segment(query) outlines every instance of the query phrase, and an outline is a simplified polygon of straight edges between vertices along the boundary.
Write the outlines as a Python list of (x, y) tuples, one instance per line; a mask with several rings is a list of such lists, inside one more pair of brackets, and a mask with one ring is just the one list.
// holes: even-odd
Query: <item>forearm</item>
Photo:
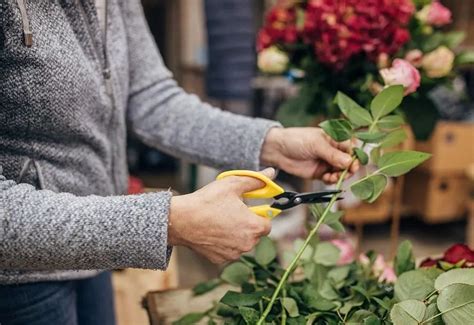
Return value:
[(0, 175), (0, 269), (26, 270), (91, 269), (107, 269), (131, 267), (144, 268), (166, 268), (168, 260), (167, 234), (169, 208), (171, 193), (166, 192), (133, 196), (103, 197), (95, 196), (79, 197), (69, 194), (59, 194), (44, 190), (38, 191), (26, 184), (18, 185)]
[(131, 129), (144, 142), (167, 152), (175, 156), (194, 162), (221, 168), (237, 168), (256, 169), (260, 168), (260, 158), (262, 145), (268, 131), (279, 123), (262, 119), (255, 119), (224, 112), (207, 104), (203, 103), (195, 96), (187, 94), (171, 79), (161, 81), (144, 92), (133, 97), (129, 111), (129, 118)]

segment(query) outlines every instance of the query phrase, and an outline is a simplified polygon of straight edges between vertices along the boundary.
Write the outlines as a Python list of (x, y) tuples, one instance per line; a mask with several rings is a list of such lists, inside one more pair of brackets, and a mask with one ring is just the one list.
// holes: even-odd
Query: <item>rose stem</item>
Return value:
[[(286, 270), (279, 282), (265, 310), (256, 325), (260, 325), (264, 324), (266, 318), (270, 312), (283, 287), (286, 283), (288, 278), (291, 274), (296, 265), (300, 259), (304, 251), (323, 223), (327, 215), (339, 196), (340, 196), (340, 192), (332, 197), (330, 201), (323, 212), (323, 213), (315, 226), (308, 235), (304, 243), (295, 256)], [(352, 165), (356, 159), (356, 156), (353, 156), (349, 167), (344, 170), (341, 175), (336, 185), (336, 190), (340, 190), (343, 182)]]

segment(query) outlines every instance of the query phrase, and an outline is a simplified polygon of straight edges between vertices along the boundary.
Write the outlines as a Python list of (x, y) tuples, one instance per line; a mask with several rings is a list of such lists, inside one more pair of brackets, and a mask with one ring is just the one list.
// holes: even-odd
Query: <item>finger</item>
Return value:
[(327, 142), (320, 150), (319, 154), (321, 158), (331, 165), (340, 169), (344, 169), (348, 167), (351, 163), (352, 159), (350, 155), (332, 146)]
[[(266, 185), (265, 182), (254, 177), (242, 176), (232, 176), (233, 182), (235, 182), (236, 190), (241, 194), (258, 189), (262, 188)], [(271, 179), (275, 176), (275, 168), (267, 168), (259, 172), (263, 175)]]

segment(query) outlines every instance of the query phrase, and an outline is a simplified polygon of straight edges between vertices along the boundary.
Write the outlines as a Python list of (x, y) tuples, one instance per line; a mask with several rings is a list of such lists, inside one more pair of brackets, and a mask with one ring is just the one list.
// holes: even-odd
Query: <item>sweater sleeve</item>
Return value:
[(127, 116), (130, 130), (148, 145), (158, 148), (173, 155), (187, 160), (220, 168), (235, 168), (256, 169), (260, 168), (260, 152), (265, 137), (269, 129), (281, 124), (270, 120), (251, 118), (222, 111), (200, 101), (196, 96), (188, 94), (179, 87), (173, 79), (171, 73), (166, 69), (146, 22), (140, 2), (136, 0), (129, 0), (124, 3), (124, 10), (129, 50), (130, 88), (129, 103)]
[(17, 184), (1, 175), (0, 166), (0, 270), (15, 270), (108, 269), (132, 267), (139, 268), (166, 269), (171, 250), (167, 246), (168, 215), (171, 193), (165, 192), (131, 196), (101, 197), (97, 196), (79, 197), (64, 193), (60, 194), (45, 190), (38, 190), (27, 184)]

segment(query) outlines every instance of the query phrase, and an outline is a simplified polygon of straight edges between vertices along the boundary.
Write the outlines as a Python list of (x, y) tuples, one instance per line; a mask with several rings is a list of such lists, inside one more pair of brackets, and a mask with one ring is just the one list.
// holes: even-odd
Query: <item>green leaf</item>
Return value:
[(465, 51), (467, 52), (463, 52), (458, 55), (455, 60), (455, 64), (458, 65), (474, 64), (474, 52), (472, 51)]
[(405, 121), (403, 117), (399, 115), (390, 115), (382, 118), (377, 122), (377, 126), (382, 129), (394, 129), (399, 127), (405, 123)]
[(277, 252), (274, 244), (272, 240), (268, 237), (261, 237), (260, 241), (256, 247), (255, 256), (256, 261), (260, 264), (260, 265), (265, 266), (269, 264), (276, 258)]
[(386, 134), (382, 132), (374, 132), (362, 131), (360, 132), (356, 132), (355, 135), (357, 138), (364, 142), (369, 143), (377, 143), (384, 138)]
[(307, 321), (306, 324), (307, 325), (313, 325), (316, 319), (322, 316), (324, 314), (321, 312), (317, 312), (313, 313), (309, 314), (311, 315), (306, 316)]
[(380, 319), (376, 316), (374, 315), (372, 315), (363, 320), (365, 321), (362, 323), (365, 325), (380, 325), (381, 323)]
[(451, 32), (448, 32), (444, 34), (444, 39), (443, 44), (452, 49), (453, 48), (457, 48), (464, 40), (466, 36), (465, 32), (459, 31), (455, 31)]
[(371, 203), (375, 201), (380, 195), (384, 190), (386, 186), (388, 181), (386, 176), (382, 174), (376, 174), (370, 176), (367, 178), (355, 183), (351, 186), (351, 190), (354, 195), (362, 200), (365, 200)]
[(268, 290), (261, 291), (255, 291), (257, 292), (247, 294), (233, 291), (229, 291), (221, 298), (220, 302), (227, 305), (236, 307), (245, 306), (250, 306), (254, 305), (260, 301), (263, 296), (268, 296), (271, 292)]
[(329, 279), (332, 279), (336, 284), (341, 282), (345, 280), (349, 275), (351, 268), (349, 265), (343, 265), (345, 266), (341, 266), (333, 268), (329, 271), (327, 275)]
[(381, 151), (380, 147), (375, 147), (375, 148), (371, 150), (370, 157), (372, 163), (374, 164), (378, 164), (378, 161), (381, 155)]
[[(339, 311), (343, 314), (346, 315), (350, 312), (352, 308), (361, 306), (364, 302), (364, 299), (362, 298), (358, 299), (355, 299), (345, 302), (343, 306)], [(360, 297), (362, 296), (357, 296)]]
[[(312, 256), (313, 252), (313, 248), (309, 245), (308, 245), (303, 252), (302, 256), (301, 254), (301, 259), (304, 260), (310, 260)], [(304, 242), (304, 240), (300, 239), (296, 239), (293, 244), (294, 251), (297, 252), (303, 246)]]
[(399, 303), (395, 304), (391, 311), (390, 316), (392, 320), (394, 325), (417, 325), (422, 322), (426, 311), (426, 305), (421, 301), (410, 299), (412, 300), (406, 300)]
[(455, 284), (461, 284), (474, 285), (474, 268), (465, 268), (463, 269), (454, 269), (449, 271), (442, 274), (436, 279), (434, 287), (439, 291), (450, 285)]
[(383, 148), (389, 148), (398, 145), (407, 139), (407, 135), (404, 129), (398, 129), (387, 134), (381, 143), (380, 147)]
[(399, 301), (403, 301), (409, 299), (423, 300), (436, 289), (434, 287), (434, 282), (436, 278), (442, 271), (435, 268), (431, 268), (429, 269), (419, 269), (406, 272), (400, 275), (394, 286), (395, 294), (395, 298)]
[(204, 313), (190, 313), (177, 320), (172, 323), (174, 325), (193, 325), (200, 321), (202, 319), (203, 319), (206, 314)]
[(235, 318), (239, 316), (240, 314), (238, 308), (231, 307), (225, 304), (219, 302), (217, 305), (216, 312), (217, 315), (222, 317), (229, 318)]
[(398, 247), (394, 262), (394, 267), (395, 273), (399, 276), (403, 273), (415, 269), (415, 258), (412, 251), (412, 245), (410, 241), (404, 240)]
[(212, 280), (205, 282), (197, 284), (193, 289), (194, 296), (195, 295), (201, 295), (210, 291), (217, 287), (221, 284), (221, 280), (219, 279), (212, 279)]
[(375, 315), (370, 311), (362, 309), (361, 309), (354, 312), (349, 319), (345, 324), (349, 325), (364, 324), (365, 320), (370, 318), (371, 317)]
[(352, 136), (352, 127), (350, 123), (346, 120), (342, 119), (334, 119), (332, 120), (327, 120), (319, 124), (320, 127), (333, 139), (338, 142), (344, 141), (350, 139)]
[(217, 324), (214, 320), (210, 319), (209, 318), (207, 325), (217, 325)]
[(245, 264), (241, 262), (235, 262), (225, 267), (220, 276), (222, 280), (230, 284), (236, 285), (240, 285), (247, 281), (249, 277), (252, 273), (252, 270)]
[(378, 172), (386, 174), (387, 176), (394, 177), (400, 176), (408, 172), (422, 163), (431, 157), (431, 155), (427, 153), (420, 152), (414, 151), (400, 151), (396, 152), (390, 152), (385, 154), (379, 159), (378, 164), (379, 169)]
[(437, 301), (438, 309), (443, 313), (442, 317), (444, 322), (447, 324), (472, 324), (474, 312), (474, 286), (465, 284), (453, 284), (440, 291)]
[(281, 302), (285, 309), (288, 313), (289, 317), (293, 317), (292, 318), (300, 316), (299, 311), (296, 301), (292, 298), (290, 298), (286, 297), (281, 299)]
[(372, 118), (369, 112), (358, 104), (353, 100), (342, 92), (338, 92), (336, 96), (335, 100), (342, 112), (350, 121), (356, 128), (358, 127), (367, 126), (372, 123)]
[(333, 309), (337, 307), (337, 305), (333, 302), (329, 300), (324, 298), (316, 291), (314, 291), (314, 289), (310, 287), (306, 287), (305, 289), (304, 296), (306, 304), (308, 307), (313, 308), (320, 311), (328, 311)]
[(317, 263), (327, 266), (331, 266), (336, 265), (338, 260), (339, 260), (340, 254), (340, 250), (334, 245), (328, 242), (321, 242), (323, 243), (319, 243), (316, 247), (316, 250), (314, 256), (314, 261)]
[(428, 319), (432, 319), (428, 322), (427, 322), (423, 324), (430, 325), (444, 325), (444, 323), (441, 316), (438, 316), (434, 318), (431, 318), (439, 314), (439, 311), (437, 307), (436, 303), (433, 303), (429, 305), (428, 304), (423, 321), (427, 321)]
[(324, 223), (328, 225), (330, 225), (339, 221), (344, 214), (344, 212), (342, 211), (338, 211), (332, 212), (334, 211), (329, 211), (326, 216), (324, 220)]
[(401, 103), (403, 99), (404, 93), (404, 87), (401, 85), (397, 85), (393, 86), (390, 86), (384, 89), (372, 100), (370, 108), (373, 117), (376, 122), (383, 117), (389, 114), (397, 108)]
[(354, 153), (356, 154), (357, 158), (360, 162), (363, 165), (367, 165), (369, 158), (368, 156), (362, 149), (358, 148), (354, 148)]
[(240, 306), (239, 309), (239, 311), (245, 322), (249, 325), (253, 325), (257, 323), (259, 319), (260, 315), (258, 311), (254, 309), (248, 307)]

